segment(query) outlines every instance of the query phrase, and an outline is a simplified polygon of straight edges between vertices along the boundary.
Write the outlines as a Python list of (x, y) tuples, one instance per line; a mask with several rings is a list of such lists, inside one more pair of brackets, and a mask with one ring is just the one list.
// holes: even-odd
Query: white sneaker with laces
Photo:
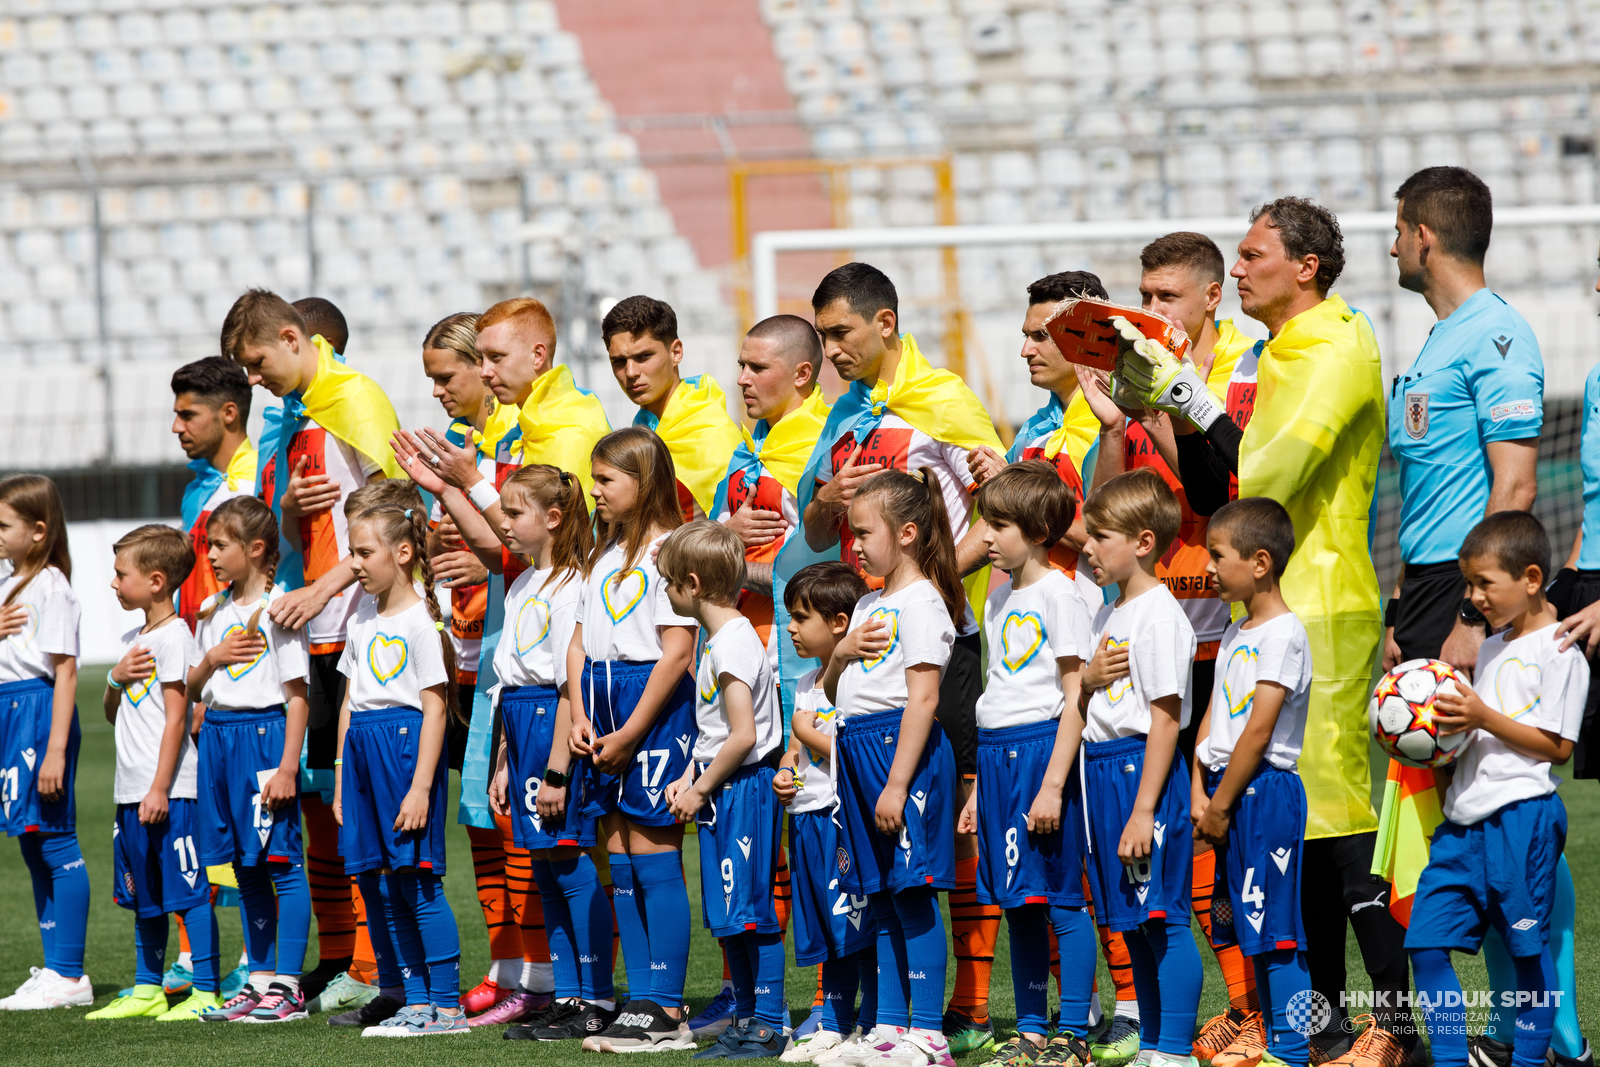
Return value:
[(15, 996), (29, 993), (37, 987), (41, 975), (47, 968), (30, 967), (30, 977), (17, 987), (13, 994), (0, 1000), (0, 1010), (8, 1009), (10, 1000)]
[(955, 1067), (955, 1062), (945, 1038), (940, 1034), (913, 1029), (906, 1032), (892, 1048), (881, 1053), (876, 1059), (869, 1061), (866, 1067), (941, 1067)]
[(870, 1063), (874, 1063), (879, 1056), (895, 1047), (906, 1033), (903, 1028), (881, 1025), (864, 1035), (852, 1046), (839, 1054), (833, 1062), (846, 1067), (865, 1067)]
[(85, 974), (77, 979), (68, 979), (47, 967), (35, 972), (30, 981), (32, 988), (19, 991), (4, 1002), (7, 1010), (43, 1010), (64, 1007), (88, 1006), (93, 1003), (94, 997), (89, 977)]
[(780, 1062), (798, 1063), (803, 1062), (813, 1062), (817, 1055), (840, 1046), (846, 1039), (840, 1034), (819, 1028), (801, 1039), (795, 1041), (779, 1056)]
[(855, 1027), (848, 1037), (844, 1037), (840, 1043), (829, 1049), (817, 1053), (810, 1062), (817, 1064), (837, 1064), (840, 1056), (850, 1050), (859, 1046), (867, 1036), (860, 1027)]

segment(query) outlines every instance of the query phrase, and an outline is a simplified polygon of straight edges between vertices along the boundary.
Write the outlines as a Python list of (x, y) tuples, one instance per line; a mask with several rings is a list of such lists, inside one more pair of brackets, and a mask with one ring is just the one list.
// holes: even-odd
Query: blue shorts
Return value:
[(1447, 949), (1477, 953), (1487, 927), (1492, 924), (1502, 935), (1512, 957), (1538, 956), (1548, 942), (1557, 868), (1567, 835), (1567, 816), (1561, 798), (1554, 794), (1512, 802), (1479, 822), (1464, 826), (1446, 819), (1437, 828), (1431, 842), (1430, 859), (1417, 885), (1405, 944), (1407, 949)]
[(447, 808), (448, 757), (442, 749), (434, 771), (426, 826), (416, 831), (397, 831), (392, 828), (415, 775), (423, 716), (420, 710), (404, 707), (352, 712), (345, 737), (340, 795), (343, 819), (338, 840), (347, 875), (380, 869), (420, 868), (442, 878), (446, 872), (444, 818)]
[(979, 902), (1010, 908), (1032, 903), (1082, 908), (1086, 903), (1082, 885), (1082, 810), (1078, 777), (1074, 769), (1063, 792), (1061, 829), (1051, 833), (1030, 833), (1025, 819), (1041, 789), (1059, 725), (1055, 720), (995, 730), (979, 729), (977, 756), (977, 807), (979, 855), (976, 892)]
[(866, 895), (852, 895), (839, 889), (838, 854), (838, 831), (832, 811), (825, 810), (791, 815), (789, 837), (795, 965), (808, 967), (857, 952), (875, 942), (877, 927)]
[(697, 815), (704, 924), (715, 937), (724, 937), (747, 932), (776, 933), (782, 931), (773, 906), (772, 883), (781, 831), (782, 808), (772, 788), (775, 771), (764, 763), (739, 768), (726, 780)]
[[(623, 775), (608, 775), (597, 771), (587, 757), (576, 768), (588, 778), (588, 799), (583, 814), (592, 817), (619, 811), (633, 823), (652, 826), (673, 826), (678, 820), (667, 808), (664, 789), (686, 771), (698, 733), (694, 712), (694, 680), (685, 673), (635, 750), (632, 762)], [(586, 660), (582, 675), (583, 696), (596, 738), (619, 729), (629, 718), (644, 691), (655, 666), (655, 662), (599, 661)]]
[(63, 795), (53, 801), (42, 801), (37, 791), (37, 775), (48, 749), (53, 712), (54, 683), (52, 679), (36, 678), (0, 685), (0, 821), (9, 837), (33, 831), (62, 834), (75, 832), (75, 777), (81, 736), (76, 708), (69, 729), (65, 761)]
[(597, 844), (595, 819), (583, 816), (585, 778), (579, 775), (569, 784), (567, 810), (562, 818), (546, 821), (538, 815), (535, 804), (553, 746), (558, 697), (556, 688), (530, 687), (505, 687), (499, 697), (506, 748), (513, 837), (516, 847), (532, 850), (572, 845), (588, 848)]
[(160, 824), (145, 826), (139, 820), (139, 803), (117, 804), (113, 833), (114, 882), (113, 897), (117, 904), (135, 912), (139, 918), (150, 918), (184, 910), (210, 901), (210, 887), (196, 847), (197, 805), (193, 799), (169, 799), (168, 819)]
[[(1212, 943), (1218, 947), (1236, 943), (1246, 957), (1282, 949), (1305, 949), (1305, 937), (1301, 911), (1301, 871), (1307, 803), (1302, 781), (1296, 772), (1280, 769), (1263, 760), (1234, 807), (1225, 846), (1219, 849), (1212, 899)], [(1225, 771), (1206, 771), (1205, 785), (1207, 796), (1213, 795)], [(1231, 912), (1225, 917), (1217, 909), (1217, 901), (1227, 901)]]
[(904, 811), (904, 826), (898, 838), (880, 833), (875, 822), (875, 808), (887, 782), (899, 739), (903, 709), (843, 719), (836, 736), (839, 845), (837, 863), (840, 889), (857, 895), (927, 886), (946, 891), (955, 887), (954, 843), (956, 774), (952, 748), (938, 722), (934, 721), (911, 781)]
[(1124, 866), (1116, 852), (1134, 805), (1142, 776), (1146, 742), (1143, 734), (1083, 745), (1082, 770), (1087, 801), (1089, 835), (1087, 868), (1090, 877), (1097, 924), (1115, 931), (1130, 930), (1154, 918), (1188, 927), (1192, 900), (1192, 826), (1190, 820), (1190, 786), (1181, 754), (1176, 754), (1155, 813), (1150, 857), (1132, 866)]
[(233, 711), (208, 709), (200, 733), (198, 749), (196, 822), (201, 861), (207, 865), (236, 863), (248, 867), (274, 861), (295, 864), (303, 862), (299, 795), (276, 811), (261, 806), (259, 773), (280, 766), (287, 727), (283, 706), (271, 708)]

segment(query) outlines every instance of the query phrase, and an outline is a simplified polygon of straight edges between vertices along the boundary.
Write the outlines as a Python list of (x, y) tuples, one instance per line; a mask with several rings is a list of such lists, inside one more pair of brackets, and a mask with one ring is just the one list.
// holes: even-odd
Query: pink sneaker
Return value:
[(522, 990), (518, 990), (486, 1011), (467, 1020), (467, 1026), (474, 1027), (520, 1023), (548, 1008), (552, 999), (550, 994), (536, 994)]

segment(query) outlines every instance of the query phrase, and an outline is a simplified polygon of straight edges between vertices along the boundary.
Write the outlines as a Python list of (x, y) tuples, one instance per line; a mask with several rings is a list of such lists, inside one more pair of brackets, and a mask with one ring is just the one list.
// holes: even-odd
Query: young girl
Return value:
[(363, 1030), (363, 1036), (409, 1036), (471, 1032), (459, 1003), (459, 935), (443, 888), (448, 760), (444, 747), (447, 714), (456, 714), (453, 648), (433, 592), (434, 578), (426, 553), (427, 515), (421, 508), (383, 502), (358, 513), (350, 524), (352, 567), (365, 593), (349, 623), (349, 639), (338, 666), (349, 682), (338, 728), (334, 809), (347, 873), (360, 876), (367, 901), (379, 900), (404, 980), (406, 1006), (385, 1022)]
[(21, 837), (22, 854), (29, 869), (43, 945), (44, 967), (30, 969), (32, 976), (0, 1004), (11, 1011), (90, 1005), (92, 986), (82, 967), (89, 905), (89, 881), (75, 831), (74, 782), (80, 736), (75, 700), (80, 606), (70, 586), (71, 565), (62, 503), (53, 482), (39, 475), (16, 475), (0, 480), (0, 558), (11, 562), (11, 574), (0, 582), (0, 821), (8, 836)]
[(823, 679), (823, 689), (838, 709), (837, 758), (839, 891), (868, 896), (878, 927), (878, 1024), (867, 1042), (845, 1049), (836, 1062), (891, 1067), (954, 1066), (941, 1026), (947, 961), (944, 929), (936, 891), (954, 888), (955, 764), (951, 746), (935, 718), (940, 680), (966, 609), (948, 520), (937, 480), (929, 468), (914, 474), (888, 470), (864, 480), (849, 506), (848, 521), (864, 571), (885, 584), (856, 604), (850, 631), (836, 647)]
[(243, 990), (201, 1018), (208, 1021), (280, 1022), (308, 1015), (299, 986), (311, 919), (311, 900), (302, 851), (298, 768), (308, 716), (308, 646), (304, 631), (287, 631), (270, 620), (264, 608), (283, 591), (273, 587), (280, 547), (278, 525), (269, 506), (256, 498), (242, 495), (222, 503), (208, 521), (209, 558), (214, 575), (226, 586), (203, 603), (197, 615), (195, 639), (204, 656), (188, 675), (189, 698), (206, 706), (197, 782), (200, 860), (205, 865), (232, 864), (239, 889), (249, 980)]
[(572, 758), (567, 742), (571, 723), (567, 655), (582, 596), (582, 572), (593, 542), (582, 485), (576, 476), (541, 463), (513, 472), (501, 491), (501, 533), (511, 550), (531, 564), (507, 589), (503, 627), (494, 658), (495, 673), (503, 687), (498, 702), (504, 730), (490, 797), (496, 811), (510, 818), (516, 846), (532, 851), (534, 875), (539, 887), (554, 972), (556, 1006), (535, 1023), (506, 1031), (512, 1039), (560, 1040), (597, 1034), (611, 1024), (616, 1015), (610, 966), (611, 916), (594, 864), (586, 851), (597, 843), (595, 818), (585, 814), (582, 788), (569, 789)]
[(695, 656), (696, 623), (673, 612), (651, 554), (651, 545), (681, 524), (673, 462), (663, 442), (647, 429), (632, 427), (608, 434), (595, 445), (592, 457), (598, 536), (586, 566), (584, 591), (568, 655), (568, 676), (581, 682), (569, 687), (571, 752), (582, 759), (577, 774), (587, 777), (588, 813), (602, 815), (621, 944), (628, 975), (630, 1002), (607, 1030), (584, 1041), (587, 1050), (625, 1052), (694, 1047), (694, 1038), (683, 1021), (682, 996), (688, 956), (690, 911), (681, 863), (682, 830), (669, 808), (665, 791), (686, 770), (697, 735), (693, 680), (688, 672)]

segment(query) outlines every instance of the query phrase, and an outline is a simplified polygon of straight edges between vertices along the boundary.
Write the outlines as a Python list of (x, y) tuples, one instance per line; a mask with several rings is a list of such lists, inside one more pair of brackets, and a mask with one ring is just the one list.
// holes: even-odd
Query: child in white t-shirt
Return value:
[(1195, 840), (1218, 851), (1212, 900), (1227, 900), (1232, 922), (1220, 922), (1213, 911), (1212, 942), (1219, 947), (1234, 943), (1253, 963), (1262, 1030), (1247, 1022), (1236, 1045), (1221, 1050), (1222, 1060), (1257, 1050), (1262, 1032), (1270, 1054), (1286, 1064), (1305, 1064), (1309, 1053), (1306, 1036), (1292, 1025), (1286, 1010), (1291, 999), (1309, 986), (1301, 912), (1300, 877), (1307, 806), (1304, 788), (1295, 768), (1303, 742), (1312, 676), (1311, 650), (1305, 630), (1284, 601), (1278, 584), (1296, 544), (1293, 523), (1283, 506), (1268, 497), (1252, 497), (1231, 502), (1216, 512), (1207, 527), (1208, 569), (1223, 603), (1243, 605), (1247, 616), (1229, 627), (1222, 641), (1209, 706), (1198, 732), (1190, 803)]
[(1094, 928), (1083, 891), (1081, 788), (1073, 771), (1084, 723), (1078, 708), (1081, 668), (1089, 652), (1090, 616), (1070, 577), (1050, 565), (1050, 550), (1066, 533), (1077, 513), (1075, 494), (1046, 461), (1030, 460), (1009, 465), (982, 486), (979, 502), (987, 524), (986, 543), (990, 565), (1010, 575), (987, 600), (984, 623), (989, 653), (987, 684), (976, 710), (979, 733), (976, 788), (961, 815), (957, 831), (978, 834), (977, 899), (1004, 908), (1011, 931), (1013, 981), (1018, 1015), (1017, 1034), (994, 1055), (999, 1062), (1037, 1058), (1048, 1040), (1049, 929), (1053, 928), (1060, 943), (1061, 1028), (1049, 1058), (1088, 1062), (1087, 1027), (1096, 955)]
[(771, 890), (780, 840), (781, 809), (771, 787), (782, 739), (782, 715), (774, 676), (764, 643), (737, 605), (747, 568), (740, 536), (721, 524), (701, 519), (675, 530), (662, 544), (657, 563), (674, 611), (699, 621), (704, 638), (696, 679), (697, 738), (691, 764), (667, 788), (668, 809), (682, 822), (698, 822), (704, 924), (724, 945), (736, 1004), (735, 1021), (718, 1039), (731, 1058), (761, 1058), (779, 1055), (785, 1048), (788, 1010), (784, 995), (784, 950)]
[(1146, 467), (1119, 476), (1098, 487), (1083, 506), (1088, 539), (1084, 551), (1099, 586), (1119, 585), (1121, 596), (1098, 612), (1090, 632), (1095, 654), (1085, 669), (1079, 703), (1085, 715), (1082, 773), (1087, 812), (1089, 871), (1098, 923), (1124, 933), (1136, 989), (1160, 995), (1160, 1017), (1142, 1019), (1141, 1050), (1153, 1067), (1187, 1067), (1201, 987), (1201, 965), (1189, 927), (1192, 887), (1188, 776), (1176, 744), (1186, 713), (1189, 675), (1196, 648), (1193, 630), (1181, 606), (1154, 574), (1154, 565), (1177, 536), (1182, 514), (1177, 500), (1160, 475)]
[(195, 846), (198, 829), (194, 746), (190, 738), (186, 675), (195, 654), (191, 637), (173, 602), (173, 595), (193, 569), (195, 557), (189, 538), (171, 526), (155, 524), (135, 528), (115, 543), (113, 591), (123, 609), (142, 611), (145, 622), (122, 637), (123, 654), (108, 675), (103, 701), (107, 719), (114, 725), (117, 758), (114, 785), (114, 895), (118, 904), (135, 912), (136, 977), (133, 991), (88, 1016), (97, 1019), (169, 1016), (162, 982), (170, 913), (181, 916), (188, 930), (194, 967), (194, 992), (169, 1014), (172, 1019), (192, 1019), (219, 1005), (217, 928), (210, 902), (210, 886)]
[(1566, 837), (1568, 819), (1549, 767), (1569, 759), (1580, 728), (1591, 668), (1578, 648), (1562, 649), (1556, 634), (1557, 615), (1543, 594), (1550, 567), (1550, 545), (1544, 527), (1528, 512), (1499, 512), (1481, 521), (1463, 540), (1459, 557), (1472, 601), (1496, 633), (1481, 646), (1472, 688), (1457, 684), (1435, 696), (1434, 715), (1442, 733), (1472, 732), (1453, 765), (1454, 774), (1444, 802), (1444, 819), (1431, 840), (1429, 861), (1419, 881), (1406, 940), (1437, 1060), (1451, 1062), (1466, 1060), (1465, 1014), (1450, 951), (1478, 951), (1488, 927), (1498, 933), (1511, 957), (1517, 981), (1516, 1056), (1518, 1063), (1543, 1061), (1555, 1018), (1557, 981), (1548, 945), (1557, 873)]

